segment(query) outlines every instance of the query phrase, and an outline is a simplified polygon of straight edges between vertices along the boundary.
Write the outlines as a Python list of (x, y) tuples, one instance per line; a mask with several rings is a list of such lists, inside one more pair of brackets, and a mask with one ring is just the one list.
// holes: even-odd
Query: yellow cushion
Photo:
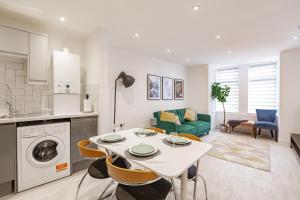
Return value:
[(166, 111), (161, 111), (160, 118), (161, 121), (170, 122), (175, 123), (175, 121), (176, 115), (174, 113), (164, 112)]
[(185, 116), (184, 114), (184, 119), (188, 121), (196, 121), (196, 113), (189, 109), (186, 109)]
[(177, 125), (181, 125), (181, 123), (179, 119), (179, 116), (175, 115), (175, 124)]
[(163, 121), (174, 123), (177, 125), (181, 125), (180, 121), (178, 116), (173, 113), (172, 113), (161, 111), (160, 120)]

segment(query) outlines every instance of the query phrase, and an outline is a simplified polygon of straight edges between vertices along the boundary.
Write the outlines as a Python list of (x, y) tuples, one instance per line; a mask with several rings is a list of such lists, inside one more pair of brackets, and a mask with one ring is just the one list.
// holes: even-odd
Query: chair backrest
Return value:
[(190, 134), (183, 133), (179, 133), (178, 136), (187, 138), (194, 141), (202, 142), (202, 139), (194, 135)]
[(277, 111), (276, 109), (256, 109), (257, 121), (261, 121), (272, 122), (274, 123), (276, 119), (276, 115)]
[(159, 128), (155, 127), (151, 127), (146, 129), (150, 129), (156, 131), (156, 132), (166, 134), (166, 130)]
[(107, 156), (108, 155), (104, 152), (96, 149), (93, 149), (88, 147), (86, 147), (92, 143), (88, 140), (82, 140), (78, 142), (77, 145), (79, 149), (79, 151), (81, 156), (87, 158), (103, 158)]
[(159, 177), (158, 175), (151, 171), (139, 170), (132, 170), (118, 167), (113, 164), (113, 160), (111, 156), (108, 156), (106, 159), (107, 169), (108, 169), (108, 173), (110, 176), (112, 178), (118, 182), (127, 185), (137, 185), (146, 184), (154, 181), (158, 179)]

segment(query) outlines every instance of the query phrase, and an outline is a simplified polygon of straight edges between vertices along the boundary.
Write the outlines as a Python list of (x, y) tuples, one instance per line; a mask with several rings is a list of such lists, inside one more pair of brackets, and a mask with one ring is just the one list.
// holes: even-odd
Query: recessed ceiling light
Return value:
[(186, 62), (190, 62), (190, 59), (188, 58), (187, 57)]
[(134, 37), (138, 38), (139, 37), (139, 33), (135, 33), (134, 36)]
[(299, 39), (298, 36), (294, 36), (293, 38), (294, 40), (298, 40)]
[(171, 51), (172, 50), (168, 49), (167, 48), (166, 53), (170, 53)]
[(232, 51), (230, 50), (227, 51), (228, 54), (232, 54)]
[(216, 38), (217, 39), (221, 39), (221, 35), (217, 35)]
[(65, 22), (65, 18), (62, 16), (61, 18), (60, 16), (60, 21), (63, 22)]
[(196, 11), (200, 9), (200, 6), (198, 5), (194, 6), (193, 5), (193, 10)]

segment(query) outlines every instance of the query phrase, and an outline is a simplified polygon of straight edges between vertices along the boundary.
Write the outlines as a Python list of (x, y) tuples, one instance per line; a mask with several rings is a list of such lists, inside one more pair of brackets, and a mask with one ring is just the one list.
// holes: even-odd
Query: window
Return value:
[[(226, 69), (218, 70), (217, 73), (217, 82), (219, 82), (222, 86), (226, 85), (230, 87), (231, 88), (230, 93), (225, 104), (225, 108), (227, 112), (239, 112), (239, 69), (237, 68), (232, 68), (230, 69)], [(223, 111), (222, 103), (218, 102), (216, 104), (216, 110), (219, 111)]]
[(268, 64), (260, 65), (250, 66), (248, 70), (248, 112), (251, 113), (255, 113), (257, 108), (258, 109), (276, 109), (277, 107), (277, 64), (275, 63), (270, 63), (272, 64)]

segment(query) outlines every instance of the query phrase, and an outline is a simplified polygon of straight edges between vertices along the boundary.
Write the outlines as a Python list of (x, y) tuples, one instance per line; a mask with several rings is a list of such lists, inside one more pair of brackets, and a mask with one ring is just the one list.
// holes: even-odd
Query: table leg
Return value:
[(186, 170), (181, 176), (181, 187), (180, 200), (187, 200), (187, 189), (188, 175), (188, 171)]
[(254, 138), (256, 138), (257, 134), (257, 129), (254, 125), (253, 127), (253, 132), (252, 133)]

